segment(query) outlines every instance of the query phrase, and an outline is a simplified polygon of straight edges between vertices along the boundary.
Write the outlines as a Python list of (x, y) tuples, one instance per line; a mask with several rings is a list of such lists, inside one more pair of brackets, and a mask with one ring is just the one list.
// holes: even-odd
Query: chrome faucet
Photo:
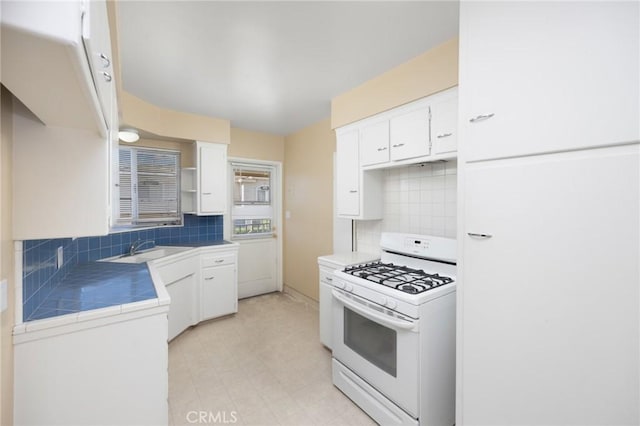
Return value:
[(155, 244), (155, 240), (149, 240), (141, 241), (143, 240), (138, 240), (131, 244), (129, 248), (129, 253), (127, 253), (131, 256), (135, 255), (140, 248), (146, 244)]

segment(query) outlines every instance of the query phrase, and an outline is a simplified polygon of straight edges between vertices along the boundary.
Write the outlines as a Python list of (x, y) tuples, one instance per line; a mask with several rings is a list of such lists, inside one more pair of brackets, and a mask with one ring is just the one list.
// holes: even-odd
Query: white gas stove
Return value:
[(455, 305), (456, 241), (451, 239), (413, 234), (383, 233), (381, 240), (381, 260), (347, 267), (334, 273), (333, 286), (334, 309), (333, 356), (333, 383), (380, 424), (418, 425), (453, 424), (455, 392)]

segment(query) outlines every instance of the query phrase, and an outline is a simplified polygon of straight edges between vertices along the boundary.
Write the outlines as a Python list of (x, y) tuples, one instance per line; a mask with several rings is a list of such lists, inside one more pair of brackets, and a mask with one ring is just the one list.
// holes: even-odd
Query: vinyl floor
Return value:
[(202, 323), (184, 332), (169, 344), (169, 425), (220, 424), (249, 425), (376, 425), (371, 419), (336, 388), (331, 383), (331, 353), (319, 343), (318, 309), (285, 293), (272, 293), (266, 295), (240, 300), (238, 314)]

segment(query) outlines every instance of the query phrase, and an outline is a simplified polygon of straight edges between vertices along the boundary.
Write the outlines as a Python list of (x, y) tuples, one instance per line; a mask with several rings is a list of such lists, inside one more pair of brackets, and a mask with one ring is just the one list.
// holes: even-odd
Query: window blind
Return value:
[(176, 151), (131, 147), (122, 147), (119, 151), (119, 177), (120, 181), (119, 210), (119, 223), (124, 225), (177, 224), (181, 224), (182, 218), (180, 211), (180, 153)]

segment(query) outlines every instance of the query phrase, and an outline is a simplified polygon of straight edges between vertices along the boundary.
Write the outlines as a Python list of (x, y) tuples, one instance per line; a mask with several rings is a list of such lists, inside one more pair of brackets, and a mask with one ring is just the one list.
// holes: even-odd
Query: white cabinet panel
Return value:
[(363, 126), (360, 130), (360, 165), (364, 166), (388, 162), (389, 160), (389, 120), (382, 121)]
[(203, 269), (202, 276), (201, 302), (202, 316), (201, 320), (213, 318), (237, 312), (237, 302), (238, 298), (237, 294), (236, 269), (235, 265), (227, 265), (223, 266)]
[(429, 107), (427, 106), (419, 109), (407, 112), (391, 118), (390, 123), (390, 160), (395, 161), (418, 157), (426, 156), (430, 154), (429, 128), (430, 116)]
[(111, 43), (106, 1), (102, 0), (92, 0), (84, 2), (85, 7), (82, 22), (82, 37), (87, 57), (92, 71), (92, 76), (108, 129), (114, 128), (111, 118), (112, 103), (116, 101), (112, 96), (112, 88), (115, 86), (111, 48)]
[[(640, 140), (640, 78), (640, 32), (638, 2), (466, 2), (461, 5), (460, 56), (461, 124), (468, 136), (467, 161), (517, 156)], [(494, 115), (484, 121), (481, 116)], [(470, 124), (476, 116), (482, 119)]]
[(319, 327), (320, 341), (327, 348), (332, 349), (333, 345), (332, 330), (333, 301), (332, 290), (333, 270), (327, 267), (319, 266), (319, 273)]
[(227, 144), (221, 144), (196, 142), (197, 154), (198, 174), (199, 178), (198, 185), (198, 215), (220, 215), (226, 213), (227, 199)]
[(436, 155), (449, 153), (453, 153), (457, 151), (458, 128), (458, 102), (457, 87), (437, 95), (434, 95), (431, 104), (431, 127), (430, 131), (432, 144), (433, 154)]
[(337, 139), (336, 143), (337, 149), (336, 167), (337, 189), (337, 212), (338, 216), (358, 216), (360, 213), (360, 183), (359, 178), (360, 172), (359, 155), (359, 137), (357, 128), (346, 132), (337, 134)]
[[(462, 267), (459, 306), (461, 317), (459, 404), (458, 423), (504, 425), (525, 424), (638, 424), (639, 374), (639, 226), (640, 165), (638, 145), (609, 148), (467, 165), (464, 175), (464, 213)], [(467, 233), (490, 234), (491, 238), (470, 237)]]
[(20, 240), (27, 239), (58, 238), (105, 235), (109, 232), (111, 214), (109, 197), (112, 189), (109, 182), (111, 175), (109, 159), (112, 151), (110, 141), (92, 131), (44, 125), (20, 103), (14, 101), (13, 130), (13, 239)]
[(195, 323), (193, 308), (194, 292), (196, 281), (195, 274), (191, 274), (179, 280), (167, 285), (167, 290), (171, 298), (170, 310), (168, 316), (168, 339), (171, 340)]
[(144, 425), (167, 425), (170, 420), (168, 414), (168, 370), (167, 317), (165, 312), (157, 313), (150, 310), (146, 312), (120, 314), (115, 318), (103, 317), (87, 321), (92, 324), (88, 327), (81, 322), (53, 327), (46, 329), (47, 336), (31, 338), (28, 333), (20, 335), (21, 342), (14, 342), (14, 372), (15, 376), (14, 399), (14, 420), (16, 425), (111, 425), (115, 426)]

